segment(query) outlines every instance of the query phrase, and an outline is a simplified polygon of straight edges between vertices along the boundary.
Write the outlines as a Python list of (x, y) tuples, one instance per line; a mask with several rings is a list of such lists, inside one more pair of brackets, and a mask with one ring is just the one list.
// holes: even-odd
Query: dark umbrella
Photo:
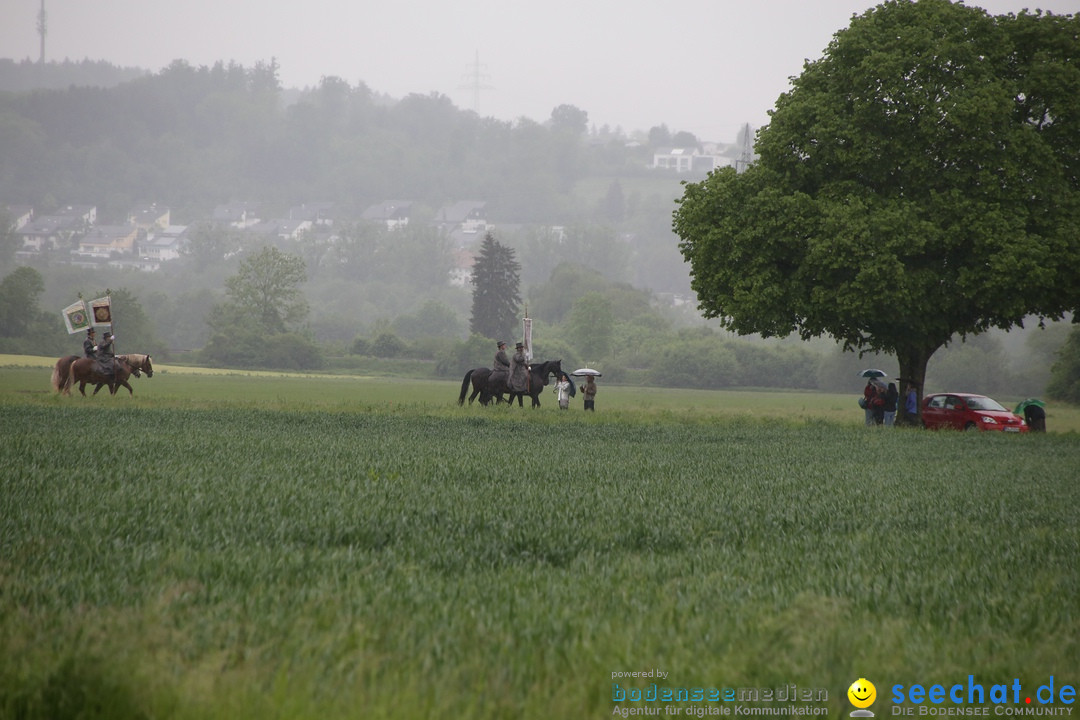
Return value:
[(879, 378), (884, 377), (888, 374), (883, 371), (878, 369), (869, 368), (871, 369), (866, 369), (857, 374), (860, 376), (866, 378)]

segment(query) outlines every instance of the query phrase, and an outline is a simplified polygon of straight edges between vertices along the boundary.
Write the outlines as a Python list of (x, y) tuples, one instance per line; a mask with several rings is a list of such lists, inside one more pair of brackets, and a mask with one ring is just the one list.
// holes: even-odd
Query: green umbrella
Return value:
[(1032, 397), (1024, 400), (1019, 403), (1014, 411), (1015, 414), (1019, 415), (1023, 415), (1024, 410), (1027, 406), (1032, 405), (1044, 408), (1046, 406), (1044, 402), (1037, 398)]

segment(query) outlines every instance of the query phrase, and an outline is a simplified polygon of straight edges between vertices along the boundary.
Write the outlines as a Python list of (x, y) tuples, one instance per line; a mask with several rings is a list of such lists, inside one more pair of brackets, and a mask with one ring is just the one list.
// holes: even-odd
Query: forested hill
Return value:
[[(581, 180), (647, 176), (653, 145), (673, 142), (667, 127), (653, 128), (641, 142), (632, 142), (623, 133), (589, 128), (587, 111), (566, 105), (554, 108), (549, 118), (500, 121), (459, 109), (446, 96), (416, 94), (391, 103), (362, 84), (353, 86), (338, 78), (325, 78), (317, 89), (283, 92), (274, 61), (247, 68), (234, 64), (195, 67), (179, 60), (157, 73), (138, 75), (108, 88), (106, 81), (56, 89), (0, 93), (0, 146), (11, 150), (0, 161), (0, 199), (41, 208), (58, 203), (94, 203), (103, 218), (125, 212), (136, 201), (168, 204), (179, 223), (205, 217), (215, 205), (239, 198), (283, 206), (316, 199), (359, 208), (390, 199), (406, 198), (435, 205), (456, 199), (482, 199), (494, 219), (506, 223), (564, 223), (585, 221), (598, 210), (608, 186), (601, 182), (590, 183), (597, 191), (587, 198), (575, 190)], [(7, 70), (34, 73), (35, 66), (11, 63)], [(697, 141), (687, 133), (676, 133), (679, 142)]]
[(17, 62), (8, 58), (0, 58), (0, 92), (24, 92), (43, 89), (65, 89), (71, 86), (113, 87), (151, 72), (142, 68), (118, 67), (104, 61), (94, 61), (87, 59), (76, 61), (66, 59), (60, 62), (47, 62), (43, 64), (26, 59)]

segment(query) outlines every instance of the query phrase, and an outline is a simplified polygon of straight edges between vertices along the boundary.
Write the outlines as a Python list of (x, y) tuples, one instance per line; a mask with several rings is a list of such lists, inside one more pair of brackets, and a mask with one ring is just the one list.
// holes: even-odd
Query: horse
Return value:
[[(493, 379), (491, 369), (486, 367), (469, 370), (464, 376), (458, 403), (463, 406), (471, 382), (473, 391), (469, 399), (470, 404), (479, 396), (481, 405), (488, 405), (493, 397), (497, 402), (503, 402), (503, 395), (508, 394), (510, 404), (517, 396), (519, 407), (523, 407), (523, 396), (528, 395), (532, 400), (532, 407), (540, 407), (539, 395), (548, 384), (548, 377), (553, 374), (557, 379), (562, 375), (561, 360), (549, 360), (542, 363), (535, 363), (531, 366), (528, 378), (527, 390), (521, 393), (511, 392), (506, 385), (506, 374)], [(570, 393), (575, 394), (573, 386)]]
[(82, 358), (73, 355), (60, 358), (57, 362), (52, 374), (52, 385), (55, 390), (65, 395), (70, 395), (72, 385), (78, 381), (80, 393), (85, 396), (85, 388), (88, 383), (95, 383), (94, 395), (105, 385), (109, 385), (110, 394), (115, 394), (118, 387), (122, 385), (133, 395), (133, 390), (126, 380), (130, 377), (141, 377), (142, 373), (146, 373), (147, 377), (153, 377), (152, 356), (140, 354), (128, 354), (115, 356), (115, 377), (111, 379), (97, 372), (97, 361), (90, 358)]

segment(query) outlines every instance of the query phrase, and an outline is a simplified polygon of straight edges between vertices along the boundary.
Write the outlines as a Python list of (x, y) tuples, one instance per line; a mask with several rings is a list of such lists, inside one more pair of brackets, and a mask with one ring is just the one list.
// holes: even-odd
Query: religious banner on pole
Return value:
[(81, 298), (77, 301), (61, 311), (69, 334), (74, 334), (87, 329), (91, 326), (89, 314), (85, 302)]
[(93, 326), (112, 326), (111, 297), (107, 295), (105, 297), (90, 301), (90, 308)]
[(532, 352), (532, 319), (527, 316), (527, 310), (526, 315), (523, 319), (523, 336), (524, 354), (527, 362), (531, 363), (533, 355)]

